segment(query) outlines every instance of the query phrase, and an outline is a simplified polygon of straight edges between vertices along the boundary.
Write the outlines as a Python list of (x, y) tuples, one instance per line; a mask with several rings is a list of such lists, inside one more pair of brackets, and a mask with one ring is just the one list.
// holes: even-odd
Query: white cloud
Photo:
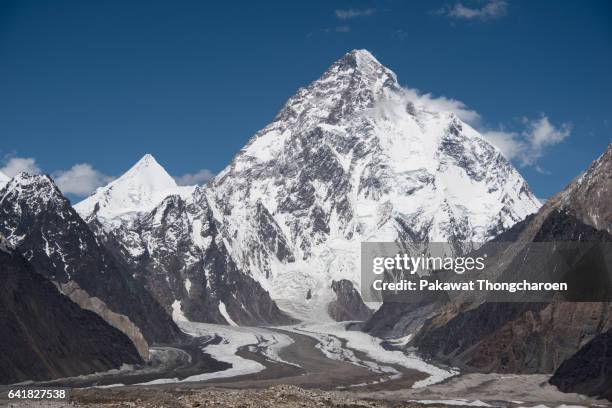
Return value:
[(375, 13), (377, 11), (372, 8), (368, 9), (364, 9), (360, 10), (350, 8), (346, 10), (339, 9), (334, 11), (337, 18), (341, 20), (345, 20), (352, 19), (358, 17), (369, 16)]
[(515, 132), (509, 132), (501, 130), (496, 130), (492, 131), (483, 132), (483, 136), (501, 151), (505, 158), (511, 160), (517, 157), (521, 153), (524, 148), (523, 143), (518, 137), (519, 135)]
[(571, 132), (571, 124), (565, 123), (558, 128), (551, 124), (547, 116), (542, 114), (539, 119), (533, 120), (531, 121), (526, 118), (522, 121), (526, 124), (526, 129), (523, 133), (524, 135), (532, 146), (534, 150), (539, 151), (549, 146), (559, 143), (567, 138)]
[[(570, 136), (572, 127), (571, 123), (563, 123), (559, 125), (553, 125), (544, 113), (534, 119), (524, 118), (521, 123), (524, 128), (516, 130), (508, 130), (502, 126), (498, 129), (488, 128), (482, 124), (482, 117), (478, 112), (470, 108), (460, 101), (443, 96), (434, 96), (428, 93), (422, 94), (417, 89), (403, 88), (405, 104), (411, 103), (415, 109), (434, 112), (452, 112), (463, 121), (475, 128), (492, 144), (497, 147), (508, 160), (512, 160), (522, 166), (532, 166), (536, 171), (547, 175), (547, 171), (536, 164), (548, 148), (562, 142)], [(387, 114), (391, 114), (396, 102), (388, 104), (382, 100), (376, 108)]]
[(501, 0), (490, 0), (485, 2), (482, 6), (469, 7), (460, 2), (457, 3), (452, 6), (446, 6), (436, 12), (436, 13), (457, 19), (470, 20), (480, 20), (484, 21), (505, 16), (508, 11), (508, 5), (507, 1)]
[(65, 194), (73, 194), (79, 196), (86, 196), (90, 194), (98, 188), (110, 182), (113, 178), (104, 174), (93, 168), (90, 164), (84, 163), (80, 164), (76, 164), (67, 170), (61, 170), (53, 173), (53, 177), (60, 190)]
[(404, 91), (407, 100), (427, 110), (436, 111), (446, 111), (455, 113), (459, 118), (473, 126), (477, 126), (480, 121), (480, 115), (475, 111), (467, 107), (463, 102), (442, 96), (436, 97), (429, 93), (421, 94), (418, 90), (414, 89), (405, 88)]
[(176, 182), (180, 185), (200, 185), (204, 184), (213, 178), (215, 174), (211, 171), (207, 169), (202, 169), (195, 173), (188, 173), (178, 177), (175, 177)]
[(26, 172), (32, 174), (37, 174), (41, 172), (34, 158), (18, 157), (10, 157), (4, 160), (4, 167), (0, 168), (0, 171), (11, 178), (22, 172)]
[(522, 166), (532, 166), (539, 172), (546, 174), (548, 172), (536, 164), (538, 160), (542, 157), (546, 149), (563, 141), (570, 136), (572, 127), (571, 123), (563, 123), (558, 126), (553, 125), (547, 116), (543, 114), (538, 118), (530, 120), (524, 117), (523, 122), (525, 128), (520, 132), (514, 132), (502, 130), (487, 131), (483, 132), (483, 136), (500, 149), (506, 158), (510, 160), (517, 160)]

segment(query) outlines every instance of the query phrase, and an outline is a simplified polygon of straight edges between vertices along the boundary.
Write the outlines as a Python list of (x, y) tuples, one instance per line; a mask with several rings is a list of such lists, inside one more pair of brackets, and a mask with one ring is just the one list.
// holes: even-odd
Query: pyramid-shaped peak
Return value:
[(377, 84), (376, 89), (384, 85), (385, 87), (399, 89), (399, 85), (395, 73), (380, 63), (368, 50), (362, 49), (356, 49), (347, 53), (333, 64), (327, 72), (321, 78), (324, 82), (330, 79), (338, 79), (350, 77), (353, 78), (360, 78), (360, 80), (371, 85)]
[(147, 153), (136, 163), (149, 164), (158, 164), (157, 160), (155, 158), (152, 154), (148, 153)]
[(107, 185), (96, 190), (94, 194), (75, 205), (75, 208), (84, 219), (88, 219), (93, 214), (109, 219), (136, 214), (149, 211), (157, 205), (166, 197), (173, 194), (186, 195), (191, 193), (193, 187), (179, 187), (174, 179), (157, 161), (151, 154), (146, 154), (125, 173)]
[(133, 165), (130, 169), (111, 184), (118, 184), (130, 180), (137, 179), (139, 184), (149, 185), (155, 189), (176, 187), (177, 185), (175, 181), (168, 173), (163, 166), (162, 167), (151, 154), (145, 154), (140, 160)]
[(373, 63), (380, 64), (380, 62), (375, 58), (371, 52), (365, 49), (355, 49), (346, 54), (353, 57), (357, 60), (358, 65), (360, 63)]
[(345, 54), (336, 64), (340, 65), (340, 66), (353, 68), (359, 70), (366, 68), (382, 69), (386, 69), (368, 50), (362, 49), (355, 49)]
[(151, 167), (159, 167), (163, 169), (163, 168), (155, 158), (154, 156), (148, 153), (146, 153), (143, 157), (136, 162), (132, 168)]

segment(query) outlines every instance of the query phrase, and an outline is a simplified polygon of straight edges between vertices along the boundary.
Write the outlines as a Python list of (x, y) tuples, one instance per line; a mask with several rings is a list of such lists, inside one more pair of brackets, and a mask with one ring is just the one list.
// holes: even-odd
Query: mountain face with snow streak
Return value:
[(118, 368), (123, 364), (138, 364), (143, 362), (129, 338), (93, 313), (84, 310), (57, 291), (56, 287), (43, 276), (35, 271), (31, 264), (15, 251), (9, 248), (2, 235), (0, 235), (0, 276), (2, 280), (0, 287), (0, 367), (0, 384), (12, 384), (29, 380), (47, 380), (53, 378), (74, 376), (104, 371), (114, 368)]
[(162, 306), (168, 315), (177, 320), (188, 320), (228, 324), (233, 322), (244, 325), (281, 324), (292, 323), (293, 319), (282, 313), (270, 297), (250, 275), (239, 270), (233, 260), (219, 231), (218, 221), (213, 215), (205, 195), (200, 188), (178, 187), (167, 173), (152, 156), (147, 155), (126, 173), (110, 184), (75, 206), (102, 243), (115, 257), (126, 261), (130, 275), (143, 282), (146, 288)]
[(156, 160), (152, 155), (146, 154), (136, 164), (120, 177), (104, 187), (98, 188), (93, 195), (78, 203), (74, 208), (86, 221), (94, 216), (105, 226), (112, 222), (116, 223), (123, 219), (131, 219), (142, 213), (150, 211), (166, 197), (175, 194), (186, 196), (192, 192), (194, 187), (178, 186), (176, 182)]
[(197, 187), (192, 196), (186, 199), (176, 195), (169, 196), (153, 210), (130, 222), (125, 222), (106, 235), (107, 246), (113, 247), (124, 259), (128, 259), (134, 270), (134, 275), (146, 283), (146, 287), (174, 319), (228, 324), (253, 325), (286, 324), (295, 322), (280, 310), (268, 293), (248, 274), (238, 269), (226, 245), (226, 241), (220, 233), (220, 226), (210, 207), (203, 190)]
[(148, 351), (145, 343), (172, 343), (183, 338), (181, 332), (150, 294), (128, 272), (122, 261), (105, 248), (71, 206), (69, 202), (61, 193), (49, 176), (21, 173), (13, 178), (0, 192), (0, 232), (15, 250), (27, 259), (40, 274), (56, 284), (63, 292), (82, 307), (94, 311), (131, 338), (144, 354)]
[(325, 305), (334, 300), (330, 282), (347, 279), (357, 286), (359, 282), (359, 254), (361, 241), (417, 240), (422, 241), (486, 241), (537, 210), (540, 205), (525, 181), (509, 162), (475, 130), (452, 113), (437, 110), (423, 98), (415, 97), (401, 88), (394, 73), (383, 66), (366, 50), (351, 51), (334, 64), (317, 80), (291, 97), (272, 123), (256, 134), (228, 166), (206, 188), (234, 258), (239, 267), (252, 273), (284, 308), (303, 318), (325, 315)]
[[(154, 209), (127, 222), (116, 223), (113, 234), (119, 250), (136, 264), (147, 264), (152, 276), (156, 276), (157, 297), (168, 309), (171, 299), (175, 310), (181, 299), (190, 304), (185, 293), (195, 290), (196, 277), (227, 273), (221, 265), (229, 265), (259, 284), (284, 310), (301, 319), (325, 318), (330, 303), (349, 304), (348, 299), (338, 299), (338, 293), (353, 293), (349, 290), (336, 292), (331, 288), (334, 281), (359, 286), (359, 254), (361, 241), (417, 240), (422, 241), (485, 241), (536, 211), (540, 205), (523, 179), (507, 160), (478, 133), (452, 113), (437, 110), (424, 98), (419, 98), (401, 88), (394, 73), (383, 66), (367, 51), (351, 51), (335, 63), (319, 79), (290, 98), (272, 123), (256, 134), (227, 167), (205, 187), (196, 189), (192, 196), (168, 198)], [(92, 224), (98, 219), (107, 224), (104, 213), (95, 208), (103, 194), (97, 194), (76, 208)], [(205, 254), (212, 245), (224, 255), (216, 267), (202, 270), (200, 254)], [(251, 306), (242, 302), (222, 306), (217, 295), (218, 309), (227, 311), (233, 320), (240, 315), (241, 305), (248, 311)], [(196, 311), (188, 306), (180, 311), (198, 319)], [(162, 284), (166, 277), (174, 283)], [(99, 191), (112, 191), (109, 185)]]

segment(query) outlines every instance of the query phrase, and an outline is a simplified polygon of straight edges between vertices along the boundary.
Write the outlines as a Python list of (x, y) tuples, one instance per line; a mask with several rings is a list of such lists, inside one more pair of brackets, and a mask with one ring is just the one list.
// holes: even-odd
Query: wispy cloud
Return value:
[(35, 159), (30, 157), (26, 157), (6, 156), (3, 162), (3, 167), (0, 168), (0, 172), (4, 173), (6, 175), (11, 178), (22, 172), (26, 172), (32, 174), (37, 174), (41, 172), (41, 171)]
[(106, 175), (95, 169), (90, 164), (84, 163), (73, 165), (69, 170), (60, 170), (53, 173), (52, 176), (59, 189), (65, 194), (71, 194), (82, 197), (86, 196), (92, 193), (98, 188), (112, 181), (113, 177)]
[(343, 20), (347, 20), (355, 18), (373, 15), (377, 10), (372, 8), (366, 9), (354, 9), (350, 8), (345, 10), (339, 9), (335, 10), (335, 14), (338, 19)]
[[(461, 101), (443, 96), (435, 96), (429, 93), (422, 93), (416, 89), (404, 88), (403, 93), (406, 110), (440, 112), (451, 112), (478, 131), (493, 145), (497, 147), (506, 158), (521, 166), (529, 166), (543, 174), (551, 174), (539, 165), (539, 161), (546, 153), (548, 149), (566, 140), (571, 134), (572, 124), (568, 122), (557, 124), (553, 124), (545, 113), (533, 118), (523, 118), (517, 128), (510, 130), (503, 126), (493, 129), (485, 124), (483, 118), (476, 110), (472, 109)], [(388, 106), (385, 101), (381, 101), (376, 108), (380, 112), (386, 115), (393, 114), (398, 105), (394, 102), (390, 102)]]
[(491, 130), (483, 132), (483, 136), (499, 149), (506, 158), (510, 160), (517, 158), (525, 149), (525, 145), (523, 141), (519, 139), (519, 133), (510, 131), (506, 131), (499, 129), (501, 130)]
[(330, 33), (347, 33), (351, 31), (351, 30), (350, 26), (344, 25), (340, 25), (342, 26), (331, 27), (333, 28), (326, 28), (322, 30), (323, 32), (327, 34)]
[(546, 170), (537, 165), (538, 160), (544, 155), (547, 149), (564, 141), (571, 135), (572, 124), (568, 122), (557, 125), (552, 124), (549, 119), (545, 114), (541, 114), (538, 118), (534, 119), (523, 118), (522, 123), (525, 128), (521, 131), (516, 131), (496, 130), (483, 132), (484, 136), (500, 149), (506, 158), (517, 161), (524, 166), (532, 166), (541, 173), (548, 174)]
[(508, 14), (508, 3), (504, 0), (490, 0), (471, 7), (459, 2), (452, 5), (448, 5), (436, 11), (435, 14), (444, 15), (451, 18), (465, 20), (478, 20), (485, 21), (502, 17)]
[[(96, 189), (109, 183), (115, 178), (104, 173), (96, 169), (89, 163), (78, 163), (65, 170), (58, 170), (51, 173), (51, 175), (59, 189), (65, 194), (69, 194), (80, 197), (84, 197), (93, 193)], [(43, 172), (39, 166), (35, 158), (10, 155), (0, 159), (0, 172), (11, 178), (22, 172), (33, 174), (39, 174)], [(179, 185), (201, 185), (207, 183), (216, 175), (208, 169), (202, 169), (195, 172), (182, 175), (174, 178)]]
[[(113, 178), (95, 169), (90, 164), (84, 163), (76, 164), (67, 170), (59, 170), (52, 173), (52, 176), (60, 190), (65, 194), (72, 194), (78, 196), (85, 196), (90, 194), (97, 188), (110, 182)], [(0, 169), (0, 171), (11, 178), (22, 172), (33, 174), (39, 174), (43, 172), (39, 166), (35, 158), (30, 157), (6, 156), (3, 161), (3, 165)]]
[(404, 94), (407, 100), (427, 110), (436, 111), (446, 111), (455, 113), (460, 119), (474, 126), (478, 125), (480, 121), (480, 114), (474, 110), (469, 108), (461, 101), (443, 96), (435, 96), (429, 93), (424, 94), (415, 89), (404, 88)]
[[(356, 9), (350, 8), (348, 9), (338, 9), (334, 12), (337, 19), (342, 21), (338, 25), (333, 27), (329, 27), (321, 29), (321, 32), (326, 34), (333, 33), (348, 33), (352, 31), (351, 27), (346, 24), (349, 20), (359, 17), (364, 17), (372, 15), (376, 13), (376, 9), (372, 8), (364, 9)], [(307, 34), (307, 37), (312, 37), (314, 33), (312, 32)]]
[(215, 175), (213, 172), (207, 169), (202, 169), (194, 173), (188, 173), (181, 176), (175, 177), (176, 182), (180, 185), (201, 185), (206, 183), (212, 179)]

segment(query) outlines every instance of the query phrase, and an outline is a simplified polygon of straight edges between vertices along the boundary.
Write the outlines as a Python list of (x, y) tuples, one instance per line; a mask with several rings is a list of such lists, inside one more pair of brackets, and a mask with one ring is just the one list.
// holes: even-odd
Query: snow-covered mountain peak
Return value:
[(177, 186), (176, 182), (156, 160), (151, 154), (146, 154), (125, 173), (110, 184), (114, 185), (130, 183), (146, 186), (150, 190), (174, 188)]
[[(354, 123), (361, 122), (361, 117), (354, 117), (376, 109), (380, 101), (402, 99), (403, 92), (394, 73), (379, 62), (367, 50), (353, 50), (332, 64), (321, 77), (306, 87), (300, 88), (296, 94), (289, 99), (271, 123), (252, 137), (241, 153), (246, 160), (256, 162), (266, 161), (279, 153), (279, 148), (286, 144), (287, 140), (295, 130), (340, 127), (348, 120)], [(336, 132), (338, 137), (342, 137), (342, 132)], [(224, 171), (216, 179), (223, 178)]]
[(47, 210), (53, 211), (57, 208), (68, 205), (68, 201), (62, 194), (51, 178), (47, 175), (34, 175), (24, 172), (22, 172), (13, 177), (0, 192), (0, 204), (5, 201), (12, 202), (18, 214), (21, 210), (19, 202), (27, 205), (34, 213), (38, 213)]
[(383, 72), (392, 74), (392, 72), (382, 65), (368, 50), (362, 49), (355, 49), (346, 54), (334, 64), (333, 63), (332, 68), (337, 65), (346, 68), (352, 68), (357, 72), (365, 76), (369, 75), (372, 76), (378, 75)]
[(149, 211), (157, 205), (166, 197), (173, 194), (188, 195), (193, 191), (193, 187), (178, 186), (176, 182), (151, 154), (146, 154), (125, 173), (104, 187), (98, 188), (93, 195), (75, 205), (77, 212), (86, 220), (95, 214), (101, 222), (113, 224), (124, 219), (129, 219), (137, 214)]
[(373, 107), (375, 102), (384, 96), (401, 90), (395, 74), (381, 64), (367, 50), (355, 50), (346, 54), (332, 65), (320, 78), (304, 88), (300, 88), (296, 94), (290, 98), (275, 120), (290, 124), (297, 122), (314, 121), (323, 121), (330, 124), (336, 124), (342, 115), (366, 107)]
[(394, 73), (382, 65), (366, 50), (351, 51), (337, 61), (318, 79), (291, 97), (273, 122), (256, 134), (228, 166), (207, 186), (213, 211), (223, 225), (225, 236), (240, 267), (251, 272), (286, 309), (305, 318), (317, 315), (334, 296), (330, 288), (331, 282), (346, 279), (359, 286), (359, 243), (366, 241), (380, 242), (400, 240), (436, 241), (486, 241), (541, 207), (525, 181), (508, 161), (474, 129), (443, 105), (400, 87)]
[(44, 174), (30, 174), (26, 172), (21, 172), (8, 181), (7, 191), (13, 190), (17, 190), (37, 195), (48, 195), (59, 191), (50, 177)]

